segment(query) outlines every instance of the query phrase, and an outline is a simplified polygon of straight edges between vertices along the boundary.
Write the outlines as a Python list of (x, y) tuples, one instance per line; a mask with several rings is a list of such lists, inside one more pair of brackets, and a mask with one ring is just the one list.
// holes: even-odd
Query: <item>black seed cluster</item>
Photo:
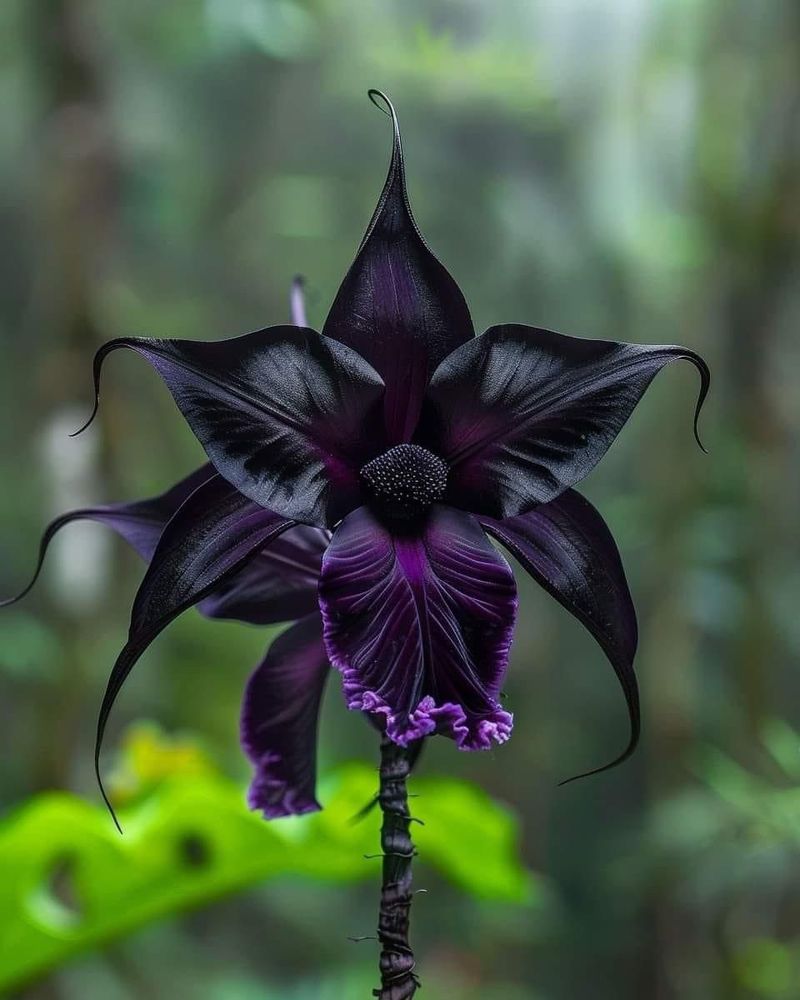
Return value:
[(448, 468), (443, 460), (425, 448), (412, 444), (402, 444), (393, 447), (364, 466), (360, 472), (362, 483), (369, 497), (382, 512), (392, 517), (403, 519), (410, 519), (421, 515), (434, 503), (442, 497), (446, 489)]

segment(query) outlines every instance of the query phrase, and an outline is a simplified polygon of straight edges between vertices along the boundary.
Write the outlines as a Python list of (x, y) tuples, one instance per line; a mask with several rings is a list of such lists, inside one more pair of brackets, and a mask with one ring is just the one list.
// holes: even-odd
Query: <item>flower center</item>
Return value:
[(363, 466), (360, 472), (361, 480), (367, 494), (383, 514), (400, 519), (411, 519), (425, 513), (429, 507), (443, 496), (447, 485), (448, 466), (442, 459), (423, 447), (413, 444), (402, 444), (393, 447)]

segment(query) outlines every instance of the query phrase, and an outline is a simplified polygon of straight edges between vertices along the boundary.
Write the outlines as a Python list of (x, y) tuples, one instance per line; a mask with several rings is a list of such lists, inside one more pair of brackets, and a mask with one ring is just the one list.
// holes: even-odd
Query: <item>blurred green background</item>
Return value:
[[(463, 288), (478, 328), (514, 320), (594, 337), (685, 344), (706, 356), (714, 377), (701, 428), (711, 455), (696, 450), (690, 433), (697, 378), (687, 365), (663, 373), (585, 490), (605, 514), (621, 548), (640, 616), (644, 738), (636, 758), (617, 770), (558, 789), (557, 780), (613, 757), (627, 738), (624, 704), (610, 667), (583, 629), (526, 579), (506, 695), (517, 720), (513, 740), (495, 752), (467, 755), (434, 740), (419, 769), (433, 809), (453, 793), (466, 814), (441, 809), (418, 873), (413, 929), (427, 997), (573, 1000), (794, 998), (800, 995), (800, 564), (798, 560), (799, 436), (800, 9), (793, 0), (375, 0), (136, 0), (4, 0), (0, 7), (0, 524), (0, 592), (13, 593), (28, 576), (43, 523), (67, 507), (154, 494), (199, 463), (200, 451), (156, 377), (132, 356), (111, 363), (99, 420), (85, 437), (67, 439), (90, 408), (90, 358), (95, 345), (115, 335), (223, 338), (285, 320), (291, 275), (307, 275), (309, 322), (319, 328), (371, 214), (388, 165), (390, 129), (365, 96), (371, 85), (391, 94), (403, 126), (412, 201), (421, 229)], [(93, 728), (105, 678), (122, 640), (141, 565), (100, 527), (75, 525), (57, 542), (36, 593), (0, 616), (1, 866), (39, 878), (34, 917), (19, 894), (0, 888), (0, 981), (24, 948), (17, 929), (39, 919), (68, 952), (80, 935), (86, 902), (74, 857), (97, 858), (117, 913), (133, 903), (123, 879), (165, 863), (158, 825), (186, 787), (207, 831), (234, 859), (226, 878), (140, 916), (139, 926), (14, 990), (30, 1000), (330, 998), (369, 996), (377, 948), (346, 939), (373, 930), (377, 869), (361, 858), (365, 828), (330, 827), (338, 847), (303, 875), (296, 862), (329, 841), (301, 825), (274, 836), (310, 845), (304, 854), (284, 845), (272, 872), (233, 867), (273, 836), (237, 811), (248, 771), (236, 743), (241, 685), (267, 643), (265, 632), (186, 614), (151, 648), (126, 687), (111, 724), (107, 760), (119, 793), (141, 798), (131, 834), (136, 863), (119, 856), (90, 771)], [(324, 801), (371, 787), (375, 734), (344, 706), (334, 678), (319, 737)], [(76, 844), (39, 872), (36, 860), (71, 829)], [(465, 780), (492, 796), (493, 807), (467, 785), (437, 786), (443, 775)], [(335, 869), (353, 851), (363, 875)], [(185, 841), (185, 864), (209, 862)], [(347, 760), (362, 761), (362, 771), (341, 778)], [(36, 798), (56, 788), (74, 797)]]

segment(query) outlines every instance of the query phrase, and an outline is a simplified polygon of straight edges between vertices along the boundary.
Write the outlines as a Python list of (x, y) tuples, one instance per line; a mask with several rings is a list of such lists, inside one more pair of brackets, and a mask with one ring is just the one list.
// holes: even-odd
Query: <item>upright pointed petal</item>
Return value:
[(435, 368), (449, 353), (474, 335), (470, 314), (459, 287), (424, 242), (412, 215), (406, 189), (404, 161), (396, 112), (387, 98), (378, 91), (370, 91), (371, 100), (391, 117), (393, 128), (393, 149), (388, 175), (374, 214), (357, 255), (338, 292), (324, 326), (324, 334), (354, 348), (374, 367), (386, 383), (385, 414), (391, 444), (409, 441), (417, 421), (425, 387)]
[(320, 808), (315, 796), (317, 728), (320, 704), (329, 669), (319, 613), (315, 611), (286, 630), (271, 645), (264, 659), (251, 676), (246, 687), (241, 718), (241, 743), (255, 770), (248, 796), (249, 806), (270, 818), (307, 813)]
[(592, 774), (615, 766), (630, 756), (638, 743), (640, 728), (639, 695), (633, 664), (637, 643), (637, 626), (635, 610), (620, 557), (612, 535), (598, 511), (583, 497), (573, 490), (568, 490), (556, 499), (522, 515), (500, 521), (485, 517), (479, 518), (482, 527), (507, 548), (527, 572), (584, 625), (599, 643), (613, 666), (625, 696), (630, 722), (630, 737), (626, 749), (610, 763), (587, 773)]
[(517, 600), (512, 571), (470, 515), (436, 506), (418, 535), (391, 535), (365, 507), (350, 514), (338, 528), (324, 557), (319, 596), (329, 661), (342, 672), (348, 707), (384, 716), (388, 736), (404, 746), (437, 730), (451, 736), (463, 749), (482, 749), (508, 738), (513, 718), (497, 702), (513, 632)]
[(358, 470), (380, 445), (375, 439), (373, 411), (378, 412), (383, 391), (381, 379), (367, 363), (347, 347), (305, 328), (274, 327), (231, 340), (208, 342), (123, 338), (106, 343), (97, 353), (94, 366), (95, 388), (97, 396), (103, 360), (113, 351), (125, 347), (142, 355), (159, 373), (217, 470), (239, 491), (257, 503), (293, 519), (321, 525), (331, 525), (358, 502)]
[(709, 387), (710, 375), (703, 358), (680, 346), (640, 345), (575, 338), (520, 325), (493, 326), (482, 336), (461, 347), (440, 365), (431, 381), (420, 440), (451, 464), (449, 503), (495, 517), (510, 517), (549, 501), (586, 476), (605, 453), (657, 373), (669, 362), (685, 358), (696, 367), (702, 380), (695, 412), (695, 436), (699, 412)]
[(134, 602), (128, 640), (112, 670), (99, 714), (95, 754), (95, 764), (99, 781), (99, 757), (104, 732), (111, 709), (124, 682), (140, 656), (161, 631), (182, 612), (200, 601), (230, 575), (236, 572), (256, 553), (296, 522), (260, 507), (237, 492), (220, 475), (215, 475), (192, 493), (164, 529)]
[(197, 606), (206, 617), (244, 621), (258, 626), (293, 620), (318, 611), (317, 591), (323, 553), (329, 542), (330, 534), (324, 530), (302, 525), (298, 525), (272, 541), (269, 546), (254, 557), (238, 572), (226, 579)]
[(160, 496), (131, 503), (121, 503), (83, 508), (68, 512), (53, 520), (46, 529), (41, 539), (37, 564), (31, 580), (21, 592), (14, 597), (0, 601), (0, 608), (21, 600), (34, 586), (40, 574), (49, 545), (57, 533), (65, 526), (76, 521), (89, 520), (106, 524), (132, 546), (143, 559), (149, 560), (155, 549), (163, 528), (179, 507), (195, 489), (214, 474), (213, 466), (206, 464), (179, 482)]

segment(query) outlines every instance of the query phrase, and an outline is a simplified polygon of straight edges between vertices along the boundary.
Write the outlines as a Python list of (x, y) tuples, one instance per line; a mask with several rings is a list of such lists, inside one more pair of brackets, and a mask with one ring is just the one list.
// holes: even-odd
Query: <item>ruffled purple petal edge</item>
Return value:
[(278, 752), (270, 751), (258, 757), (251, 757), (254, 773), (249, 786), (247, 796), (248, 807), (255, 812), (260, 811), (266, 819), (275, 819), (293, 815), (301, 815), (322, 810), (321, 806), (315, 797), (291, 787), (290, 783), (276, 775), (276, 769), (282, 764), (282, 757)]
[(449, 701), (438, 705), (430, 694), (425, 696), (411, 713), (404, 717), (393, 713), (391, 707), (375, 692), (363, 689), (355, 676), (358, 672), (354, 670), (342, 670), (344, 692), (348, 708), (384, 716), (386, 734), (393, 742), (405, 747), (415, 741), (437, 733), (451, 737), (460, 750), (487, 750), (493, 743), (502, 744), (510, 738), (513, 725), (513, 715), (497, 705), (489, 714), (478, 717), (467, 715), (462, 706)]

